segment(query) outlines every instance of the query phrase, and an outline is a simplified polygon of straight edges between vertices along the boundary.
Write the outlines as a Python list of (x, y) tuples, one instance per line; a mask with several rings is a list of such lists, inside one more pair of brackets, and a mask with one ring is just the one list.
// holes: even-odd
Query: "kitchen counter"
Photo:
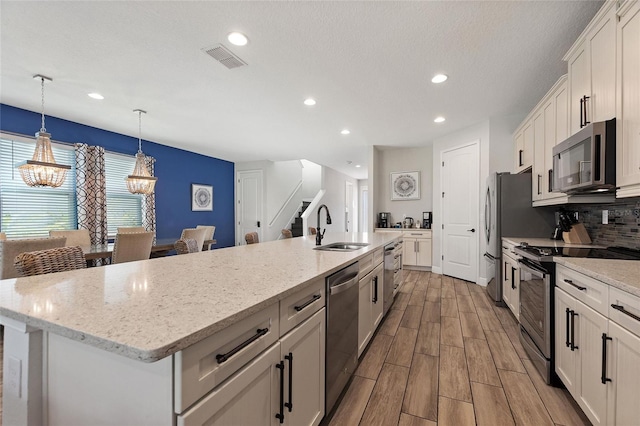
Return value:
[(351, 252), (315, 251), (315, 236), (295, 238), (169, 257), (45, 275), (0, 281), (0, 316), (15, 320), (32, 327), (56, 334), (111, 352), (145, 362), (153, 362), (169, 356), (286, 297), (318, 276), (328, 275), (398, 237), (394, 234), (376, 233), (326, 233), (323, 244), (342, 241), (370, 243), (367, 247)]
[(620, 260), (581, 258), (554, 257), (555, 262), (562, 265), (608, 284), (621, 290), (635, 295), (640, 297), (640, 261), (628, 260)]
[(549, 247), (559, 247), (582, 248), (605, 248), (604, 246), (591, 244), (584, 244), (566, 243), (562, 240), (555, 240), (548, 238), (515, 237), (503, 237), (503, 240), (506, 240), (516, 245), (519, 245), (523, 242), (525, 242), (532, 246)]

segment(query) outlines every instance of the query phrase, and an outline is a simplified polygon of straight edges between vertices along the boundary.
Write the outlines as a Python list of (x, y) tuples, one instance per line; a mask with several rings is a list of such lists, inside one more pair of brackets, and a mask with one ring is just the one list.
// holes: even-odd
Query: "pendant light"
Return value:
[(41, 130), (35, 134), (36, 138), (36, 145), (32, 160), (27, 160), (18, 164), (17, 165), (23, 180), (28, 186), (35, 187), (60, 187), (64, 182), (67, 172), (71, 167), (69, 166), (56, 164), (51, 145), (50, 134), (46, 132), (44, 110), (44, 80), (53, 81), (48, 77), (40, 75), (35, 75), (34, 79), (41, 79)]
[(134, 194), (152, 194), (154, 191), (154, 187), (158, 177), (151, 176), (145, 162), (145, 156), (141, 149), (141, 115), (147, 112), (143, 110), (137, 109), (133, 111), (139, 114), (139, 130), (138, 151), (136, 155), (136, 161), (133, 174), (125, 178), (128, 190)]

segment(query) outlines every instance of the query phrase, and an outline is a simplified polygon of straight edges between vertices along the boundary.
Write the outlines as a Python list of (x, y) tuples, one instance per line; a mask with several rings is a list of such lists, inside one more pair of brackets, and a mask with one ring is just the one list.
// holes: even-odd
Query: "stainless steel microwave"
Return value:
[(615, 118), (611, 120), (591, 123), (570, 137), (553, 148), (553, 180), (552, 191), (557, 192), (574, 193), (611, 191), (615, 189), (616, 123)]

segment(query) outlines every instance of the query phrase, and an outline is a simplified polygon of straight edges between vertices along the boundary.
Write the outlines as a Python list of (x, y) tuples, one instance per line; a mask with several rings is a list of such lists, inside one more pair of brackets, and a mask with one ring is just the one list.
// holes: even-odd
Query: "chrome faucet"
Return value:
[(319, 206), (317, 213), (317, 217), (316, 240), (316, 244), (317, 246), (321, 245), (321, 242), (323, 238), (326, 229), (321, 232), (320, 223), (320, 214), (323, 207), (326, 211), (326, 224), (328, 225), (332, 223), (331, 220), (330, 214), (328, 208), (325, 204), (323, 204)]

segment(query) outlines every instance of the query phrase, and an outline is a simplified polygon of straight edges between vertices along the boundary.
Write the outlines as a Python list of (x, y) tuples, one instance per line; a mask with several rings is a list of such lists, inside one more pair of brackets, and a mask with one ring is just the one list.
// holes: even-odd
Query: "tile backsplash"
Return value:
[[(619, 199), (615, 203), (598, 205), (583, 205), (565, 206), (567, 210), (574, 210), (579, 212), (579, 220), (583, 222), (594, 244), (606, 246), (618, 246), (637, 249), (640, 249), (640, 198)], [(609, 220), (609, 224), (602, 224), (602, 210), (608, 210)]]

